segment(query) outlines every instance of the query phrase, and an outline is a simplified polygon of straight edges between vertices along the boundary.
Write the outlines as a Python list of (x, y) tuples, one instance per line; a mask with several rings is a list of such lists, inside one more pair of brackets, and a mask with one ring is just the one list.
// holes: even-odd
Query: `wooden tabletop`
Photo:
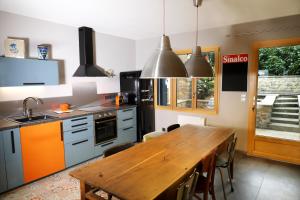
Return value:
[(225, 128), (205, 127), (190, 125), (185, 125), (175, 130), (144, 143), (140, 143), (131, 148), (106, 158), (99, 160), (77, 169), (71, 172), (70, 175), (78, 179), (83, 183), (98, 187), (122, 199), (135, 200), (143, 200), (154, 199), (175, 183), (177, 181), (183, 177), (214, 149), (220, 145), (234, 134), (233, 129)]

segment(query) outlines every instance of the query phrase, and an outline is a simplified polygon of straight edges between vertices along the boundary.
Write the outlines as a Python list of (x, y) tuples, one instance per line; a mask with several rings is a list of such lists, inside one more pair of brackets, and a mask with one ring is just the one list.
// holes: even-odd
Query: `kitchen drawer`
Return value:
[(95, 155), (93, 156), (98, 156), (102, 155), (105, 150), (115, 146), (118, 145), (118, 141), (119, 140), (115, 139), (113, 140), (112, 140), (104, 142), (103, 143), (96, 146), (95, 147), (95, 153), (94, 151)]
[(136, 108), (134, 107), (135, 108), (131, 108), (120, 110), (118, 110), (117, 115), (118, 121), (119, 119), (121, 120), (135, 117), (136, 115)]
[(92, 137), (84, 139), (75, 141), (71, 143), (65, 144), (65, 159), (66, 167), (69, 167), (80, 163), (90, 159), (94, 157), (94, 141)]
[(118, 119), (117, 122), (117, 128), (119, 129), (126, 128), (134, 126), (136, 126), (136, 116), (132, 116), (134, 117), (131, 117), (123, 119)]
[(64, 144), (76, 141), (81, 140), (92, 137), (94, 136), (93, 131), (93, 126), (89, 126), (87, 127), (83, 127), (79, 129), (69, 131), (65, 131), (64, 134)]
[(93, 116), (91, 115), (87, 115), (89, 116), (84, 116), (68, 119), (64, 120), (63, 123), (63, 130), (66, 131), (75, 130), (80, 129), (84, 127), (91, 126), (93, 125)]
[(137, 130), (136, 126), (132, 126), (130, 127), (119, 129), (118, 130), (118, 142), (119, 144), (131, 142), (136, 142), (137, 140)]

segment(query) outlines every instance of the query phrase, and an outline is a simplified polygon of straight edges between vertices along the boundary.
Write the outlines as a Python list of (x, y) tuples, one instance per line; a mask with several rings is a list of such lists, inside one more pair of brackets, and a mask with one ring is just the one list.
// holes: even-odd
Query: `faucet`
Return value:
[(35, 101), (38, 106), (39, 103), (43, 104), (43, 102), (40, 98), (34, 97), (28, 97), (24, 99), (23, 102), (23, 112), (24, 116), (28, 117), (26, 118), (31, 118), (32, 116), (32, 109), (27, 107), (27, 105), (28, 99), (29, 101), (31, 99)]

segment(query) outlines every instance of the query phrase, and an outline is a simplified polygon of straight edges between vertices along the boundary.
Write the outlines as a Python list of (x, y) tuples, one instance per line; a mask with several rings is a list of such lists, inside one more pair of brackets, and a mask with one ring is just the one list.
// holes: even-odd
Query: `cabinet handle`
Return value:
[(72, 128), (80, 126), (87, 125), (89, 123), (83, 123), (81, 124), (73, 125), (71, 126)]
[(86, 128), (84, 129), (79, 130), (75, 131), (70, 132), (73, 134), (80, 132), (87, 131), (89, 129)]
[(83, 117), (81, 118), (71, 119), (72, 122), (82, 120), (87, 119), (87, 117)]
[(14, 135), (14, 131), (11, 131), (11, 141), (12, 149), (12, 153), (15, 154), (15, 146)]
[(61, 121), (60, 125), (61, 133), (61, 141), (64, 141), (63, 130), (63, 123)]
[(26, 86), (27, 85), (45, 85), (45, 83), (43, 82), (39, 82), (33, 83), (27, 82), (29, 83), (24, 83), (22, 84)]
[(107, 142), (109, 143), (102, 144), (101, 147), (102, 147), (109, 145), (114, 143), (112, 142)]
[(74, 146), (88, 141), (88, 139), (78, 142), (71, 144)]
[(127, 128), (122, 129), (125, 131), (133, 128), (134, 127), (129, 127)]
[(134, 110), (132, 109), (127, 109), (123, 110), (123, 112), (126, 112)]
[(126, 121), (134, 119), (132, 118), (127, 118), (129, 119), (125, 119), (122, 121)]

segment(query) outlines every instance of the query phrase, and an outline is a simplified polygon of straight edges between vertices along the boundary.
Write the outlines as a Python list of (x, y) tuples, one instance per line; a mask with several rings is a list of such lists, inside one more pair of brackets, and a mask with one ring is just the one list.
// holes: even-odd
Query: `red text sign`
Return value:
[(224, 63), (239, 63), (248, 62), (248, 54), (233, 54), (231, 55), (224, 55), (222, 61)]

